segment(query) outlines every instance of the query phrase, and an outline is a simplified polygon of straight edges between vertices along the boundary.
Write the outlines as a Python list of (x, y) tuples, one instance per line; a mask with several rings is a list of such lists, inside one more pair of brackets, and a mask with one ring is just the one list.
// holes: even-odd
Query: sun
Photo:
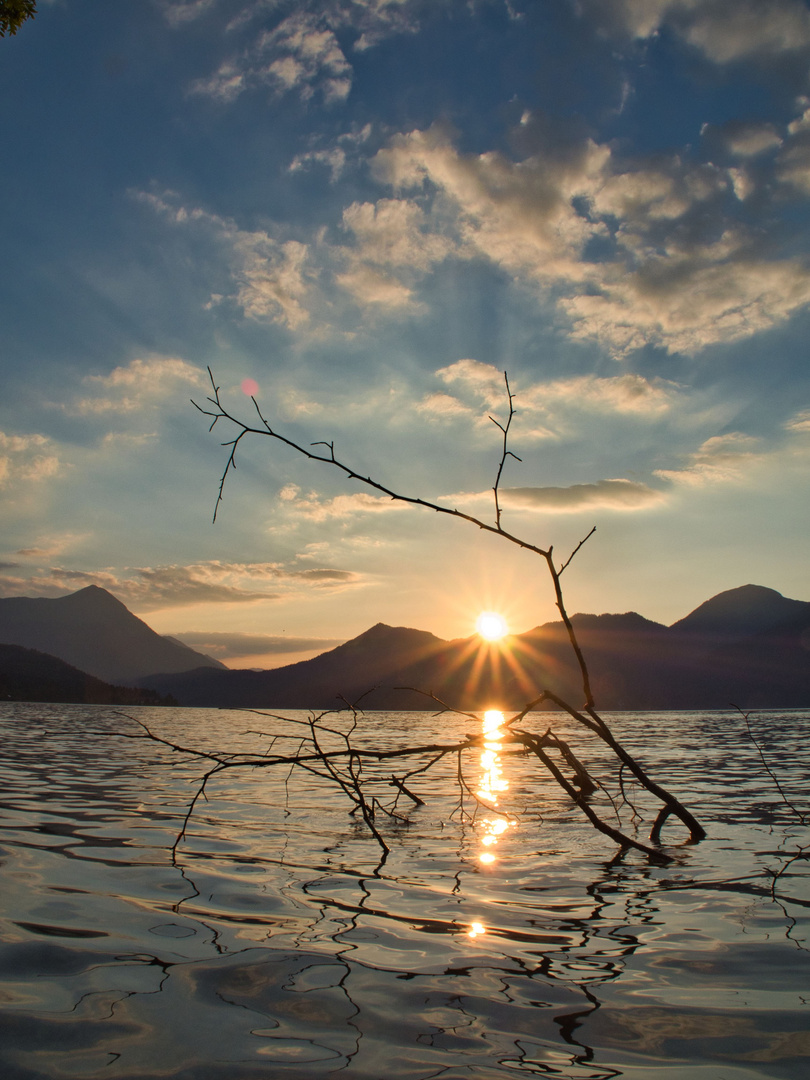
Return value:
[(476, 629), (479, 635), (487, 641), (496, 641), (505, 636), (508, 632), (508, 626), (503, 616), (498, 613), (490, 611), (485, 611), (480, 614), (476, 621)]

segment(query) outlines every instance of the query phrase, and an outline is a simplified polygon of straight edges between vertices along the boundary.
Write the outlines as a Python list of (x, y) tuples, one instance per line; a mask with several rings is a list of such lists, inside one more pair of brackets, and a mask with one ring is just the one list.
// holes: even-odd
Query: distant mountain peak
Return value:
[(220, 663), (186, 646), (167, 641), (134, 614), (108, 590), (93, 584), (59, 598), (34, 598), (22, 597), (0, 598), (0, 641), (48, 654), (106, 682), (127, 685), (145, 675), (166, 672), (178, 672), (201, 666), (224, 667)]
[(774, 627), (810, 612), (810, 604), (785, 597), (774, 589), (752, 584), (723, 591), (700, 605), (692, 612), (672, 625), (673, 630), (695, 634), (705, 634), (716, 637), (740, 638), (768, 631)]

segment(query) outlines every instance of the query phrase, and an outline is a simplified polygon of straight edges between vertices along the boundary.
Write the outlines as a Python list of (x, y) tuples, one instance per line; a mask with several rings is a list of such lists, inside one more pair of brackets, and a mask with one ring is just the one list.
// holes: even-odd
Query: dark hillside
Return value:
[(112, 686), (85, 673), (52, 656), (19, 646), (0, 644), (0, 700), (87, 704), (152, 705), (169, 704), (157, 692), (147, 689)]

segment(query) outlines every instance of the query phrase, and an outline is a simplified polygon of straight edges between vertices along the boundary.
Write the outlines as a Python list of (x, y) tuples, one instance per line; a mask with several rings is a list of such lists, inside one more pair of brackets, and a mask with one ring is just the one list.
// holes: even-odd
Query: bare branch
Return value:
[[(489, 417), (502, 434), (502, 451), (493, 488), (496, 524), (489, 524), (470, 514), (420, 497), (403, 494), (360, 472), (337, 457), (333, 441), (317, 441), (305, 446), (273, 429), (256, 400), (251, 397), (260, 426), (250, 425), (227, 410), (210, 368), (211, 393), (205, 407), (193, 403), (210, 421), (210, 430), (222, 419), (235, 427), (235, 437), (221, 444), (230, 450), (219, 484), (214, 518), (222, 501), (225, 482), (236, 465), (236, 451), (242, 439), (251, 434), (270, 437), (312, 461), (323, 463), (394, 501), (462, 520), (544, 560), (553, 586), (555, 601), (579, 670), (585, 704), (577, 709), (547, 688), (538, 687), (539, 694), (504, 724), (506, 744), (534, 754), (561, 788), (598, 830), (613, 838), (623, 850), (633, 848), (652, 858), (662, 858), (660, 851), (639, 842), (602, 821), (588, 801), (598, 788), (605, 793), (619, 817), (618, 807), (604, 784), (595, 779), (567, 742), (548, 730), (541, 736), (517, 728), (533, 709), (553, 704), (611, 748), (619, 763), (619, 786), (625, 802), (637, 813), (624, 794), (623, 769), (629, 770), (641, 786), (662, 804), (651, 828), (650, 841), (658, 845), (663, 824), (674, 815), (689, 829), (691, 841), (702, 839), (705, 831), (680, 801), (656, 783), (615, 738), (604, 719), (596, 712), (588, 667), (563, 599), (560, 577), (595, 531), (593, 527), (557, 569), (553, 560), (553, 546), (539, 547), (503, 529), (500, 487), (507, 458), (521, 459), (509, 449), (508, 439), (515, 412), (513, 394), (504, 371), (508, 411), (505, 422)], [(272, 732), (273, 741), (262, 756), (198, 754), (213, 763), (194, 799), (204, 796), (205, 783), (218, 772), (235, 767), (300, 767), (332, 782), (352, 801), (352, 813), (360, 813), (383, 852), (383, 861), (390, 850), (373, 819), (378, 809), (401, 820), (394, 810), (399, 795), (405, 795), (417, 806), (423, 803), (406, 785), (408, 780), (429, 770), (451, 752), (457, 755), (458, 812), (465, 816), (465, 795), (484, 806), (463, 777), (462, 753), (482, 744), (482, 735), (469, 735), (458, 743), (405, 746), (386, 751), (355, 747), (350, 739), (358, 723), (357, 703), (346, 702), (352, 716), (350, 731), (320, 724), (326, 713), (310, 719), (295, 751), (284, 752), (285, 733)], [(368, 785), (381, 779), (366, 780), (363, 764), (399, 759), (417, 758), (419, 763), (399, 777), (391, 775), (388, 785), (398, 789), (392, 805)], [(548, 754), (549, 749), (559, 754), (573, 775), (569, 780)], [(450, 707), (433, 693), (419, 690), (444, 712)], [(327, 747), (320, 739), (327, 735), (339, 740), (341, 748)], [(475, 713), (458, 713), (478, 723)], [(176, 751), (182, 748), (156, 738)], [(263, 714), (286, 723), (287, 718)], [(153, 737), (150, 733), (134, 737)]]
[(557, 571), (557, 574), (561, 576), (564, 571), (587, 541), (596, 531), (596, 526), (593, 526), (589, 532), (576, 546), (566, 561), (564, 561)]
[(508, 416), (505, 426), (490, 415), (489, 419), (503, 432), (503, 443), (502, 454), (493, 488), (496, 516), (496, 527), (500, 532), (502, 511), (499, 500), (499, 487), (505, 463), (509, 456), (518, 461), (522, 460), (508, 449), (508, 435), (515, 412), (513, 405), (514, 397), (510, 390), (507, 373), (504, 371), (504, 378), (508, 403)]

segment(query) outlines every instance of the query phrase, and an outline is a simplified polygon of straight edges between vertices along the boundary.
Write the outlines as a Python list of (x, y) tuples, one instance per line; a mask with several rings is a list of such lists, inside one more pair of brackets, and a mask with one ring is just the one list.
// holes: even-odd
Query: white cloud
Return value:
[(358, 260), (384, 266), (407, 267), (425, 271), (446, 256), (451, 248), (450, 240), (428, 230), (426, 215), (420, 206), (412, 201), (397, 199), (384, 199), (375, 203), (353, 203), (343, 211), (343, 227), (353, 234), (357, 246), (355, 252)]
[(583, 10), (609, 29), (624, 32), (637, 39), (647, 39), (656, 34), (664, 25), (716, 63), (725, 64), (748, 58), (770, 58), (804, 49), (810, 44), (810, 13), (802, 0), (579, 0)]
[(145, 359), (138, 357), (126, 365), (117, 367), (107, 375), (88, 375), (82, 382), (94, 392), (61, 406), (69, 413), (80, 415), (115, 413), (129, 413), (143, 410), (148, 405), (152, 408), (163, 400), (174, 400), (180, 391), (205, 386), (208, 378), (200, 368), (184, 360), (174, 357), (153, 356)]
[[(407, 282), (408, 272), (413, 270), (419, 275), (425, 274), (450, 253), (454, 246), (451, 240), (431, 230), (425, 213), (416, 202), (399, 199), (383, 199), (375, 203), (353, 203), (343, 211), (343, 229), (353, 237), (354, 246), (339, 248), (339, 254), (347, 264), (347, 270), (336, 277), (337, 284), (349, 290), (360, 303), (404, 306), (411, 301), (412, 291)], [(404, 271), (406, 280), (401, 277)]]
[(805, 109), (802, 117), (790, 124), (788, 129), (789, 135), (777, 160), (777, 176), (779, 180), (795, 188), (805, 195), (810, 194), (810, 109)]
[[(277, 239), (264, 230), (242, 230), (232, 221), (198, 208), (189, 209), (181, 205), (174, 192), (166, 192), (161, 195), (140, 191), (132, 193), (135, 197), (177, 226), (197, 229), (215, 240), (223, 249), (237, 287), (233, 298), (249, 318), (280, 323), (292, 328), (298, 328), (308, 320), (305, 302), (312, 286), (306, 267), (309, 252), (308, 245), (292, 239)], [(212, 303), (221, 302), (222, 294), (212, 294)]]
[(413, 290), (393, 276), (388, 275), (373, 267), (360, 265), (355, 265), (350, 269), (337, 275), (335, 280), (339, 286), (351, 293), (358, 302), (364, 305), (380, 305), (390, 308), (403, 309), (412, 306), (413, 298)]
[(346, 165), (346, 151), (341, 147), (336, 147), (330, 150), (323, 149), (296, 155), (289, 167), (289, 172), (296, 172), (301, 171), (311, 164), (320, 164), (329, 168), (333, 182), (340, 178)]
[[(679, 398), (680, 386), (662, 378), (651, 381), (637, 374), (628, 373), (620, 376), (603, 377), (588, 375), (533, 383), (526, 385), (512, 381), (511, 389), (517, 416), (532, 415), (558, 416), (561, 411), (589, 411), (655, 417), (667, 412)], [(487, 410), (502, 410), (507, 406), (504, 374), (492, 365), (471, 359), (464, 359), (437, 371), (436, 375), (448, 384), (459, 384), (479, 398)], [(450, 395), (436, 394), (425, 399), (417, 408), (427, 412), (464, 415), (472, 415), (474, 411)]]
[(53, 478), (61, 474), (66, 466), (60, 459), (50, 438), (40, 434), (12, 435), (0, 432), (0, 489), (13, 485), (23, 490), (29, 485)]
[(216, 5), (217, 0), (161, 0), (161, 6), (164, 15), (169, 25), (175, 28), (179, 27), (198, 18)]
[(458, 383), (474, 392), (487, 404), (492, 405), (504, 402), (505, 388), (504, 373), (493, 365), (470, 358), (464, 358), (436, 371), (436, 375), (448, 385)]
[(597, 509), (608, 509), (628, 511), (645, 509), (663, 502), (665, 497), (662, 493), (640, 483), (624, 479), (607, 479), (588, 484), (580, 484), (564, 487), (506, 488), (501, 493), (501, 502), (506, 507), (561, 513)]
[(330, 649), (341, 643), (341, 639), (311, 638), (232, 632), (186, 631), (170, 635), (196, 650), (212, 656), (223, 661), (238, 657), (269, 655), (282, 655), (316, 650), (323, 651)]
[(728, 170), (734, 192), (739, 200), (743, 201), (749, 197), (754, 191), (756, 187), (755, 181), (745, 169), (741, 168), (731, 168)]
[(801, 0), (704, 0), (704, 3), (689, 3), (691, 10), (680, 25), (681, 33), (688, 42), (699, 49), (710, 59), (720, 64), (738, 61), (750, 57), (773, 57), (807, 48), (810, 43), (810, 12)]
[(416, 406), (417, 411), (437, 420), (445, 420), (451, 418), (459, 418), (467, 420), (478, 420), (478, 415), (475, 410), (464, 404), (451, 395), (440, 393), (434, 393), (424, 397)]
[(55, 535), (38, 537), (34, 544), (28, 547), (21, 548), (13, 553), (17, 556), (28, 559), (50, 559), (69, 550), (85, 540), (88, 534), (80, 534), (63, 532)]
[[(548, 513), (576, 513), (595, 510), (638, 511), (659, 505), (666, 500), (665, 494), (641, 483), (624, 479), (605, 479), (593, 483), (572, 485), (567, 487), (537, 487), (503, 488), (499, 492), (501, 506), (506, 509)], [(492, 503), (492, 490), (486, 492), (460, 493), (443, 497), (443, 501), (461, 505), (483, 502)]]
[(597, 338), (619, 355), (652, 342), (672, 352), (693, 353), (713, 344), (740, 340), (777, 325), (810, 301), (810, 273), (802, 261), (793, 258), (780, 261), (760, 260), (753, 255), (728, 259), (678, 258), (676, 253), (668, 257), (651, 259), (644, 267), (623, 277), (618, 274), (610, 281), (605, 281), (600, 295), (579, 295), (560, 302), (574, 321), (573, 337), (583, 339)]
[[(458, 257), (484, 256), (527, 284), (534, 282), (549, 292), (572, 321), (573, 338), (596, 339), (618, 356), (651, 343), (673, 352), (694, 352), (714, 343), (738, 340), (777, 324), (810, 301), (810, 272), (801, 259), (766, 259), (759, 254), (760, 237), (724, 216), (723, 203), (732, 188), (728, 172), (710, 165), (690, 166), (675, 158), (654, 167), (620, 168), (608, 148), (586, 139), (574, 147), (556, 148), (515, 163), (498, 154), (460, 155), (440, 129), (397, 136), (372, 162), (377, 176), (399, 190), (420, 188), (432, 201), (428, 219), (447, 243), (450, 216), (459, 238), (453, 253)], [(597, 260), (588, 256), (588, 242), (599, 239), (606, 254)], [(737, 194), (744, 193), (738, 176)]]
[(697, 451), (689, 456), (688, 464), (683, 469), (655, 470), (655, 475), (680, 485), (699, 487), (717, 483), (732, 483), (744, 480), (750, 467), (762, 458), (759, 440), (739, 432), (734, 432), (719, 436), (714, 436), (705, 441)]
[(315, 568), (302, 570), (279, 563), (229, 563), (218, 560), (192, 564), (134, 568), (123, 571), (112, 569), (89, 571), (58, 567), (34, 574), (26, 579), (16, 579), (8, 586), (18, 595), (52, 595), (81, 588), (93, 584), (106, 589), (137, 610), (215, 603), (251, 603), (284, 599), (310, 589), (342, 589), (360, 584), (363, 579), (359, 573), (331, 568)]
[(236, 100), (245, 89), (247, 85), (246, 74), (238, 60), (232, 59), (223, 62), (214, 74), (206, 78), (197, 80), (190, 86), (190, 93), (209, 97), (224, 105), (229, 104)]
[(810, 432), (810, 409), (806, 409), (798, 412), (788, 420), (785, 426), (788, 431), (795, 432)]
[(296, 484), (287, 484), (280, 490), (278, 498), (288, 512), (299, 518), (319, 522), (335, 519), (348, 519), (360, 514), (381, 514), (406, 509), (406, 504), (386, 496), (376, 496), (363, 492), (343, 494), (330, 498), (323, 498), (313, 491), (303, 494)]
[(458, 153), (443, 130), (435, 128), (394, 137), (389, 147), (378, 152), (372, 164), (376, 175), (396, 189), (416, 189), (428, 182), (453, 204), (461, 244), (469, 256), (483, 255), (513, 272), (525, 272), (542, 281), (582, 280), (585, 269), (578, 256), (588, 239), (605, 229), (590, 222), (576, 211), (571, 201), (592, 189), (611, 152), (587, 139), (574, 155), (557, 158), (541, 156), (516, 164), (495, 153), (465, 156)]
[(779, 147), (782, 143), (782, 138), (773, 123), (748, 121), (733, 121), (721, 126), (704, 124), (700, 133), (714, 144), (719, 144), (726, 152), (746, 159), (755, 157), (765, 152)]
[(637, 374), (628, 373), (620, 376), (602, 377), (591, 375), (581, 376), (537, 384), (520, 393), (519, 399), (521, 406), (550, 412), (561, 406), (572, 409), (629, 415), (660, 416), (671, 408), (679, 392), (676, 384), (662, 380), (651, 381)]
[(324, 13), (297, 10), (272, 29), (262, 31), (248, 48), (225, 59), (213, 75), (196, 80), (189, 89), (192, 94), (211, 97), (223, 104), (230, 104), (244, 91), (258, 87), (269, 87), (279, 96), (294, 92), (302, 101), (308, 101), (318, 95), (326, 105), (344, 102), (351, 90), (352, 70)]

